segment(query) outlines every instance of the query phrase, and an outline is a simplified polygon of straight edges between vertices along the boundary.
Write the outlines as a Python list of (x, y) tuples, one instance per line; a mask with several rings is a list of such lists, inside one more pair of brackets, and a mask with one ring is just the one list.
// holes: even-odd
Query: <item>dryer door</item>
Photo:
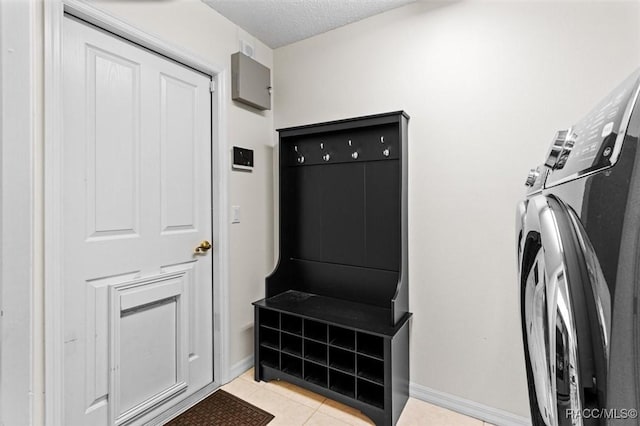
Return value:
[(556, 199), (539, 195), (529, 200), (522, 212), (519, 247), (519, 265), (521, 292), (521, 310), (523, 337), (533, 426), (596, 425), (600, 422), (585, 414), (589, 409), (603, 407), (605, 392), (610, 303), (603, 278), (592, 250), (577, 218), (569, 209)]

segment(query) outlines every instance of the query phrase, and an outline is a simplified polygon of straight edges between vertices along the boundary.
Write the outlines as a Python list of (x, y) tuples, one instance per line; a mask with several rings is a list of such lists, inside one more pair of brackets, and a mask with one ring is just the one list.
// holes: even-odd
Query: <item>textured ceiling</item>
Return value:
[(270, 47), (275, 49), (312, 36), (415, 1), (416, 0), (201, 0), (218, 12)]

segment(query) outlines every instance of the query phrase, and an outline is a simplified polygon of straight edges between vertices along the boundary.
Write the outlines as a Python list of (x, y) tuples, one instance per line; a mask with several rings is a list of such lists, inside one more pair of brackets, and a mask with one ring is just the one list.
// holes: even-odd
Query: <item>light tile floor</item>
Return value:
[[(302, 425), (315, 426), (372, 425), (372, 421), (359, 411), (345, 405), (286, 382), (281, 381), (263, 382), (255, 382), (252, 368), (239, 377), (222, 387), (222, 389), (276, 416), (268, 426), (295, 426)], [(398, 426), (491, 426), (487, 423), (410, 397), (408, 402), (398, 422)]]

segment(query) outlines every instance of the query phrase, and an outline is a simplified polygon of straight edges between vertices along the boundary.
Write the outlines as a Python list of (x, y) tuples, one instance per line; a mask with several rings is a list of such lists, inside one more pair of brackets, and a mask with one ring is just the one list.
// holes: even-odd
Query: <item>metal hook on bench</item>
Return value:
[(304, 156), (300, 153), (299, 153), (297, 145), (294, 145), (294, 150), (297, 154), (297, 161), (299, 164), (303, 164), (305, 160)]

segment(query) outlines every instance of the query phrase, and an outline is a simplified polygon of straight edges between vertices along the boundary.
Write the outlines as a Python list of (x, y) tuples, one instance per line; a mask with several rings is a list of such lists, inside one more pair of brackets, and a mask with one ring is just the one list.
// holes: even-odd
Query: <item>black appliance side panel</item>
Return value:
[(598, 256), (606, 280), (610, 288), (611, 295), (615, 293), (616, 278), (621, 236), (624, 222), (623, 217), (627, 200), (630, 175), (634, 165), (636, 145), (631, 143), (624, 143), (623, 148), (623, 153), (611, 173), (600, 173), (587, 180), (585, 187), (584, 200), (580, 216)]
[[(620, 161), (626, 157), (634, 157), (622, 223), (619, 254), (616, 277), (615, 294), (613, 300), (612, 320), (610, 345), (609, 372), (607, 387), (607, 408), (640, 409), (640, 296), (640, 148), (640, 104), (636, 104), (623, 144), (620, 160), (614, 169), (618, 169)], [(609, 424), (614, 426), (630, 424), (628, 420), (613, 420)], [(606, 265), (600, 262), (604, 273)]]

